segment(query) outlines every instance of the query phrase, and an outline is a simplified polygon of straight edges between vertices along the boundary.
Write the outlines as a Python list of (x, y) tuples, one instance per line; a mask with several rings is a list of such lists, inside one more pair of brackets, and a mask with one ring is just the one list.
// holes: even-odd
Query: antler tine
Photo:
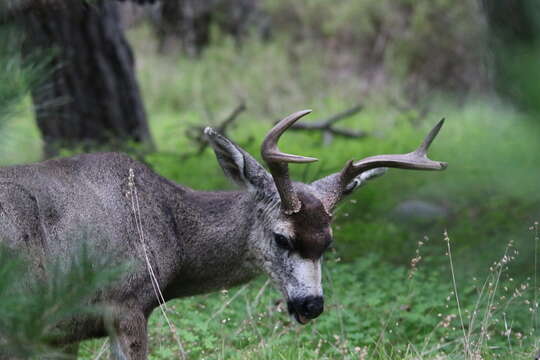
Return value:
[(290, 214), (298, 212), (301, 207), (301, 203), (294, 189), (289, 176), (288, 167), (288, 163), (307, 163), (316, 161), (319, 159), (289, 154), (280, 151), (278, 147), (278, 141), (282, 134), (293, 124), (298, 120), (312, 111), (310, 110), (303, 110), (294, 113), (279, 121), (267, 134), (261, 146), (261, 156), (267, 164), (272, 175), (277, 189), (281, 199), (282, 208), (286, 214)]
[(268, 163), (275, 162), (298, 163), (307, 163), (319, 160), (315, 158), (295, 155), (284, 153), (279, 150), (277, 144), (281, 135), (297, 121), (304, 116), (312, 112), (309, 108), (308, 110), (301, 110), (290, 115), (280, 121), (269, 131), (262, 144), (261, 149), (261, 154), (264, 160)]
[(446, 118), (442, 118), (428, 134), (422, 143), (416, 151), (417, 153), (422, 154), (427, 157), (427, 151), (435, 138), (444, 124)]
[(427, 150), (439, 132), (444, 123), (444, 118), (437, 123), (437, 124), (428, 134), (420, 146), (415, 151), (405, 154), (395, 154), (371, 156), (356, 162), (349, 161), (341, 172), (341, 182), (342, 186), (346, 186), (356, 177), (362, 173), (373, 168), (384, 167), (418, 170), (444, 170), (448, 164), (444, 162), (434, 161), (427, 157)]

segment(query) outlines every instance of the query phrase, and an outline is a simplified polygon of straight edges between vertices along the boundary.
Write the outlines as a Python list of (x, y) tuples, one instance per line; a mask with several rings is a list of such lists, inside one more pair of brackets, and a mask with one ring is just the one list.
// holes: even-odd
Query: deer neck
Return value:
[(252, 194), (240, 191), (230, 192), (201, 192), (195, 191), (187, 195), (191, 199), (183, 199), (182, 204), (188, 206), (177, 211), (178, 222), (184, 226), (184, 235), (180, 239), (182, 252), (181, 263), (173, 285), (173, 297), (189, 296), (227, 288), (247, 282), (259, 274), (258, 270), (248, 252), (248, 240), (255, 228), (256, 221), (255, 208), (256, 202)]

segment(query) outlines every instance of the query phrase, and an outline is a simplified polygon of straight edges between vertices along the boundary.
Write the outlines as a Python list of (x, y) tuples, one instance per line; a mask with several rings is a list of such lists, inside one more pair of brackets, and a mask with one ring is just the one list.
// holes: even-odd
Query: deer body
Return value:
[[(135, 263), (123, 278), (96, 296), (91, 302), (102, 303), (113, 309), (109, 329), (104, 318), (84, 316), (65, 323), (65, 338), (59, 340), (58, 344), (70, 344), (89, 338), (111, 335), (111, 348), (114, 358), (120, 360), (146, 359), (146, 326), (149, 315), (159, 304), (151, 283), (145, 257), (145, 252), (166, 300), (190, 296), (226, 288), (247, 282), (264, 271), (272, 278), (287, 300), (289, 311), (302, 325), (322, 313), (321, 257), (333, 238), (330, 227), (332, 209), (339, 200), (367, 180), (380, 174), (382, 166), (440, 170), (446, 165), (426, 159), (425, 152), (439, 129), (433, 131), (418, 151), (405, 155), (383, 155), (347, 165), (342, 171), (310, 184), (292, 182), (288, 177), (286, 162), (307, 162), (315, 159), (281, 153), (277, 147), (277, 138), (294, 122), (308, 112), (296, 113), (281, 121), (269, 134), (263, 144), (263, 157), (271, 171), (266, 171), (257, 161), (234, 143), (209, 128), (205, 132), (226, 175), (243, 187), (243, 191), (201, 192), (171, 182), (137, 161), (118, 153), (89, 154), (28, 165), (0, 168), (0, 231), (3, 244), (27, 256), (37, 277), (46, 276), (44, 267), (48, 259), (68, 258), (79, 250), (82, 240), (92, 252), (109, 256), (120, 261), (128, 260)], [(142, 220), (142, 234), (136, 227), (135, 214)], [(134, 187), (129, 183), (130, 170), (134, 176)]]
[(240, 284), (250, 280), (260, 272), (250, 264), (245, 243), (255, 221), (251, 218), (253, 201), (248, 193), (239, 191), (199, 192), (173, 183), (158, 175), (144, 165), (122, 154), (112, 153), (83, 155), (29, 165), (0, 168), (0, 230), (4, 237), (3, 244), (26, 253), (39, 272), (48, 258), (66, 257), (79, 249), (81, 241), (103, 254), (116, 254), (124, 259), (141, 259), (136, 272), (131, 272), (129, 286), (112, 290), (106, 301), (120, 304), (129, 299), (130, 304), (148, 315), (157, 304), (148, 276), (141, 252), (141, 240), (135, 226), (128, 185), (129, 168), (134, 171), (147, 252), (165, 296), (169, 298), (190, 296)]

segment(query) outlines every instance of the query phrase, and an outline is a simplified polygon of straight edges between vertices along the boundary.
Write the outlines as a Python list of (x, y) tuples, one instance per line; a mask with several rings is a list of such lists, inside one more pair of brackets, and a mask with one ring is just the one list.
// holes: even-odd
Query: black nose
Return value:
[(296, 311), (307, 318), (312, 319), (317, 317), (323, 312), (324, 308), (324, 300), (322, 296), (309, 296), (307, 297), (293, 300), (293, 304)]

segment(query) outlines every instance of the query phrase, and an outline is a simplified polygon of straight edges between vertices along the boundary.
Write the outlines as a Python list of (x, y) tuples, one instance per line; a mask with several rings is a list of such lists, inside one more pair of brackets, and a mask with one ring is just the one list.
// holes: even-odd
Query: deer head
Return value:
[(269, 172), (245, 151), (228, 139), (220, 135), (210, 128), (204, 130), (226, 175), (248, 190), (252, 195), (252, 211), (254, 219), (250, 225), (251, 229), (247, 247), (252, 258), (275, 282), (287, 299), (288, 309), (298, 322), (304, 324), (322, 313), (324, 305), (321, 281), (321, 262), (323, 254), (333, 241), (331, 227), (333, 210), (337, 203), (367, 181), (384, 173), (387, 167), (420, 170), (442, 170), (446, 168), (446, 163), (430, 160), (427, 156), (427, 150), (443, 124), (443, 119), (432, 129), (418, 149), (406, 154), (380, 155), (370, 157), (357, 161), (348, 161), (341, 171), (309, 184), (292, 181), (289, 176), (288, 163), (310, 163), (318, 160), (314, 158), (288, 154), (280, 151), (277, 144), (280, 137), (293, 123), (312, 111), (304, 110), (292, 114), (282, 120), (269, 131), (261, 146), (261, 154), (268, 167)]

